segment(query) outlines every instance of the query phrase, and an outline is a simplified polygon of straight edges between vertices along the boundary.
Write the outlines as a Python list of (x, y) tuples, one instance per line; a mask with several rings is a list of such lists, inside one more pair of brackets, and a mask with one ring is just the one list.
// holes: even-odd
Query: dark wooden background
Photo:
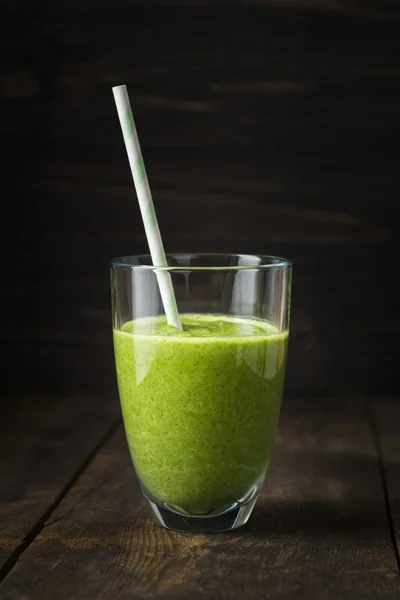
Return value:
[(11, 396), (25, 392), (74, 394), (98, 391), (113, 398), (115, 391), (110, 332), (108, 258), (147, 249), (110, 87), (127, 83), (166, 246), (169, 251), (228, 251), (274, 253), (294, 260), (292, 335), (286, 392), (292, 395), (392, 395), (399, 385), (398, 352), (399, 320), (396, 287), (398, 278), (400, 74), (400, 9), (396, 1), (305, 0), (228, 2), (200, 0), (170, 2), (114, 0), (78, 1), (25, 0), (2, 3), (0, 10), (0, 93), (2, 156), (1, 276), (3, 305), (2, 388)]

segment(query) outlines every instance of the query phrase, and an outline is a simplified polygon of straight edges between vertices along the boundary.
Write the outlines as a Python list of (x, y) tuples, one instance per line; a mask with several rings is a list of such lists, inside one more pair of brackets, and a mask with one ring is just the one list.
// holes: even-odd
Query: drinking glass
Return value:
[[(167, 256), (168, 267), (154, 267), (149, 256), (128, 256), (111, 260), (112, 314), (116, 371), (123, 418), (128, 444), (139, 483), (158, 522), (163, 526), (174, 530), (213, 532), (233, 529), (246, 523), (253, 509), (269, 463), (279, 415), (284, 382), (289, 330), (291, 261), (277, 257), (236, 254), (172, 254)], [(170, 274), (183, 327), (182, 332), (167, 323), (156, 276), (162, 272)]]

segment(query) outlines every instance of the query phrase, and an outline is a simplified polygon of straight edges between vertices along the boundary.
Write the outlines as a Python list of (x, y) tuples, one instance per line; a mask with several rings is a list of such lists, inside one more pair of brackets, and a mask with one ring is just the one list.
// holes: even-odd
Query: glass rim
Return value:
[(117, 267), (128, 268), (137, 270), (178, 271), (231, 271), (254, 270), (259, 269), (263, 270), (272, 269), (279, 269), (292, 266), (292, 261), (275, 255), (249, 254), (227, 253), (167, 253), (166, 258), (189, 258), (208, 259), (213, 258), (218, 260), (218, 258), (244, 258), (248, 260), (259, 260), (260, 264), (234, 265), (201, 265), (197, 266), (187, 265), (178, 265), (158, 266), (151, 264), (141, 264), (140, 260), (147, 259), (151, 260), (150, 254), (143, 254), (123, 256), (114, 258), (109, 261), (110, 267)]

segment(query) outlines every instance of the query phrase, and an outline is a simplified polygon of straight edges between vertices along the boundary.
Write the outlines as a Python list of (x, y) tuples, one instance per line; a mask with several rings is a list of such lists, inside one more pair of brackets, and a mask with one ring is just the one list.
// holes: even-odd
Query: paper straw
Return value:
[[(164, 267), (168, 266), (149, 185), (134, 121), (126, 86), (122, 85), (112, 88), (123, 135), (129, 162), (138, 199), (152, 261), (155, 267)], [(162, 300), (168, 323), (179, 329), (182, 329), (171, 277), (169, 272), (155, 270)]]

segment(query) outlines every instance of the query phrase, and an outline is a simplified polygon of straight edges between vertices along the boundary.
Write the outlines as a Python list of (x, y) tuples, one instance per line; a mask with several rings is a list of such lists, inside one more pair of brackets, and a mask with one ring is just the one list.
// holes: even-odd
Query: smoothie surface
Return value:
[(153, 317), (146, 317), (125, 323), (121, 329), (122, 332), (137, 336), (138, 335), (166, 337), (189, 338), (204, 338), (204, 341), (217, 338), (235, 337), (272, 336), (280, 335), (276, 327), (268, 322), (260, 319), (234, 317), (220, 315), (202, 314), (182, 314), (181, 319), (183, 331), (177, 329), (167, 323), (165, 316)]

